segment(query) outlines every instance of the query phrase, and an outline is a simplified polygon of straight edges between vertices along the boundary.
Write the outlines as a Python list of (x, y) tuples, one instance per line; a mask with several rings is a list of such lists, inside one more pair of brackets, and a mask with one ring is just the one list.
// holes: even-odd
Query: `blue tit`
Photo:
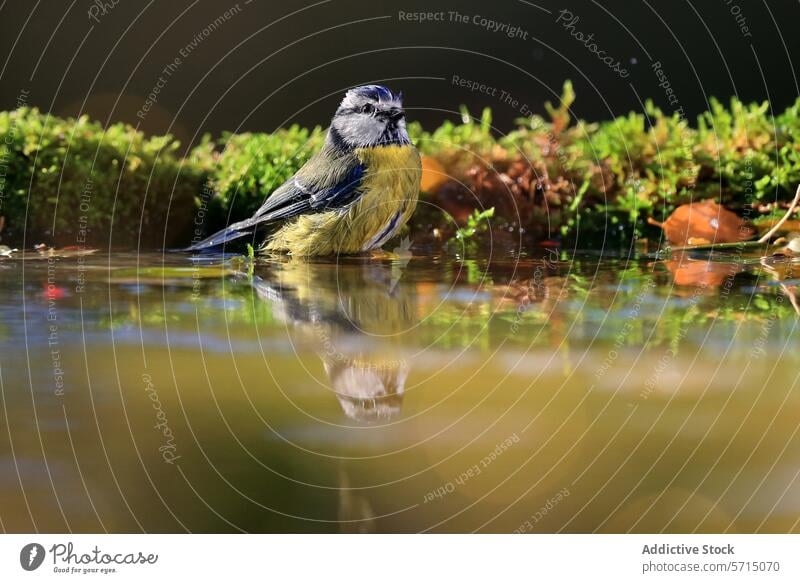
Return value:
[(267, 227), (269, 233), (261, 249), (265, 252), (287, 253), (296, 256), (315, 256), (362, 253), (378, 249), (395, 235), (411, 217), (417, 204), (421, 177), (421, 158), (408, 137), (401, 93), (395, 94), (384, 86), (368, 85), (349, 90), (334, 115), (323, 146), (296, 174), (272, 193), (252, 217), (234, 224), (189, 248), (193, 251), (211, 248), (245, 236), (255, 236), (257, 231)]

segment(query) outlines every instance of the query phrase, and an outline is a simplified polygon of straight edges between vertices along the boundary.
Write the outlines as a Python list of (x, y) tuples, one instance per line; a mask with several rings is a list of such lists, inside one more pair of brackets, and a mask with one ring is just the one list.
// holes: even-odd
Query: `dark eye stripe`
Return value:
[(337, 110), (335, 115), (339, 116), (340, 115), (344, 115), (354, 113), (360, 113), (360, 107), (341, 107)]
[[(341, 107), (337, 110), (336, 115), (357, 114), (366, 113), (375, 114), (380, 117), (389, 115), (387, 111), (377, 109), (374, 104), (367, 103), (369, 104), (363, 104), (359, 106), (354, 106), (345, 108)], [(368, 111), (364, 111), (365, 105), (372, 109)]]
[[(348, 108), (340, 108), (338, 113), (375, 113), (375, 106), (371, 104), (365, 104), (360, 106), (355, 106)], [(368, 107), (367, 111), (364, 110), (365, 106)]]

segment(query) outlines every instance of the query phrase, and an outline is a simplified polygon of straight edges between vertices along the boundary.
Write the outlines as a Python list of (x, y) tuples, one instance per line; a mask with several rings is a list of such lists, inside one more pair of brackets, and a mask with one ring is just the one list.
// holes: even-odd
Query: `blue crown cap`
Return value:
[(395, 94), (386, 87), (378, 85), (366, 85), (353, 89), (354, 92), (359, 95), (377, 101), (402, 101), (402, 93)]

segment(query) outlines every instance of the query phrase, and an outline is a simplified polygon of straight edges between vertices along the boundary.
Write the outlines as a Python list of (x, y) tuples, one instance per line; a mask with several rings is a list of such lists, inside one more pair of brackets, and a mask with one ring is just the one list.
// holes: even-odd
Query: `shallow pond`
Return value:
[(401, 255), (308, 262), (259, 260), (252, 268), (240, 259), (127, 254), (51, 257), (33, 254), (0, 259), (0, 501), (0, 523), (5, 531), (246, 531), (273, 532), (520, 531), (524, 532), (799, 531), (800, 514), (800, 397), (795, 265), (790, 262), (725, 261), (725, 257), (613, 258), (544, 250), (531, 257), (498, 256), (469, 259)]

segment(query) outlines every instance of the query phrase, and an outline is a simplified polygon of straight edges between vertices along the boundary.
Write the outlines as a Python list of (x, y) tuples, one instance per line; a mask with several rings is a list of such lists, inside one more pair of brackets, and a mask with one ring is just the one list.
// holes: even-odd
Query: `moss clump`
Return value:
[[(204, 174), (197, 164), (187, 163), (175, 153), (179, 145), (171, 136), (147, 137), (129, 125), (115, 124), (105, 128), (84, 116), (78, 119), (63, 119), (43, 114), (36, 109), (22, 108), (11, 112), (0, 112), (0, 216), (6, 216), (5, 241), (16, 244), (50, 242), (62, 245), (136, 246), (141, 236), (143, 246), (160, 246), (166, 236), (166, 245), (180, 244), (188, 236), (196, 195), (201, 190)], [(173, 218), (167, 223), (168, 209)]]
[[(678, 205), (709, 197), (752, 220), (778, 215), (800, 181), (800, 101), (775, 116), (766, 104), (746, 105), (734, 98), (727, 107), (717, 101), (693, 123), (676, 113), (666, 113), (648, 102), (645, 111), (594, 124), (572, 118), (571, 106), (576, 96), (567, 82), (560, 103), (546, 106), (548, 115), (520, 118), (512, 132), (498, 136), (487, 108), (475, 119), (462, 107), (460, 121), (447, 121), (430, 133), (416, 123), (409, 124), (409, 132), (423, 153), (436, 159), (453, 179), (425, 194), (412, 226), (416, 240), (436, 231), (444, 241), (477, 210), (495, 208), (493, 241), (563, 237), (607, 237), (613, 232), (621, 238), (650, 233), (647, 216), (662, 222)], [(170, 136), (148, 138), (128, 125), (116, 124), (105, 129), (87, 119), (60, 119), (25, 108), (0, 114), (0, 216), (6, 216), (5, 242), (19, 243), (27, 227), (27, 243), (51, 240), (66, 245), (77, 245), (80, 232), (87, 232), (86, 244), (108, 245), (110, 232), (117, 246), (181, 246), (202, 231), (207, 234), (230, 222), (249, 216), (267, 196), (301, 167), (324, 141), (324, 129), (292, 127), (269, 134), (229, 134), (216, 141), (207, 137), (184, 158), (177, 156), (178, 143)]]
[(547, 105), (549, 120), (539, 116), (518, 119), (518, 127), (507, 135), (493, 137), (490, 112), (485, 109), (478, 120), (463, 110), (461, 124), (446, 123), (430, 134), (415, 126), (414, 130), (422, 152), (442, 160), (461, 187), (451, 184), (430, 195), (456, 217), (465, 215), (453, 207), (453, 200), (461, 198), (468, 207), (495, 207), (499, 213), (494, 223), (502, 230), (517, 226), (539, 238), (560, 235), (608, 236), (613, 230), (625, 237), (653, 230), (644, 223), (647, 216), (663, 221), (677, 206), (693, 200), (712, 198), (752, 219), (776, 213), (791, 197), (800, 179), (800, 101), (773, 118), (767, 103), (746, 105), (733, 97), (728, 107), (712, 99), (711, 110), (699, 116), (694, 126), (678, 113), (666, 113), (648, 101), (644, 113), (632, 113), (607, 122), (591, 123), (571, 119), (570, 107), (575, 98), (571, 85), (566, 82), (560, 106)]
[(324, 143), (325, 131), (318, 126), (311, 130), (294, 125), (287, 129), (283, 129), (271, 134), (255, 133), (225, 134), (216, 144), (207, 140), (192, 151), (192, 158), (210, 171), (210, 179), (213, 185), (215, 195), (209, 219), (208, 230), (213, 230), (227, 223), (249, 217), (264, 201), (267, 196), (292, 176), (315, 152)]

